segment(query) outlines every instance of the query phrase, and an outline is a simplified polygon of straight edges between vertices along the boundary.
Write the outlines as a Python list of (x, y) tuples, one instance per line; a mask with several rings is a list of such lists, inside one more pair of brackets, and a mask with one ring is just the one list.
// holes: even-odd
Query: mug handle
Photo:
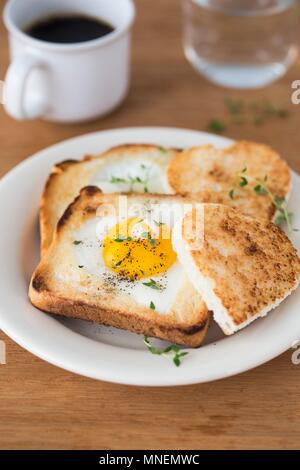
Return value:
[[(32, 56), (25, 55), (17, 58), (10, 64), (5, 78), (3, 95), (4, 99), (4, 106), (7, 112), (14, 118), (18, 120), (25, 120), (38, 118), (43, 116), (47, 110), (48, 106), (47, 79), (47, 72), (44, 64), (38, 59)], [(39, 90), (35, 90), (31, 98), (28, 96), (26, 100), (28, 80), (31, 74), (34, 70), (38, 70), (43, 74), (42, 77), (43, 87)]]

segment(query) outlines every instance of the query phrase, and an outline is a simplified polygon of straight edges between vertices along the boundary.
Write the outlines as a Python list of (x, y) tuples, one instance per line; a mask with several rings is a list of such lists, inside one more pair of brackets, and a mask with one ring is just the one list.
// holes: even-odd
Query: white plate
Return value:
[[(66, 141), (44, 150), (22, 163), (3, 178), (0, 184), (0, 213), (1, 219), (0, 242), (1, 263), (0, 286), (0, 326), (2, 330), (24, 348), (48, 362), (81, 375), (112, 382), (128, 384), (154, 386), (171, 386), (211, 381), (239, 373), (257, 366), (277, 356), (290, 348), (294, 341), (300, 339), (300, 288), (265, 319), (259, 320), (237, 334), (226, 339), (215, 325), (211, 327), (203, 347), (191, 351), (178, 369), (171, 361), (163, 357), (153, 356), (144, 348), (142, 336), (77, 320), (62, 320), (43, 313), (31, 306), (27, 298), (27, 289), (31, 274), (38, 260), (39, 239), (37, 226), (39, 198), (46, 178), (52, 165), (64, 159), (81, 157), (87, 153), (97, 153), (119, 143), (145, 142), (180, 147), (211, 143), (221, 147), (232, 143), (229, 139), (195, 131), (165, 128), (130, 128), (90, 134)], [(295, 226), (300, 227), (300, 178), (294, 174), (295, 182), (290, 207), (295, 214)], [(297, 233), (294, 241), (299, 251), (300, 237)]]

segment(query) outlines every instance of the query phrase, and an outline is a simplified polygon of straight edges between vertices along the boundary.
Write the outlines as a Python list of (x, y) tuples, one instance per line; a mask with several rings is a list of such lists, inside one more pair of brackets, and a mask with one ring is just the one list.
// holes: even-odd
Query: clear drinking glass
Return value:
[(298, 29), (300, 29), (300, 0), (183, 0), (184, 14), (184, 48), (186, 56), (195, 69), (212, 81), (223, 86), (234, 88), (256, 88), (264, 86), (284, 75), (297, 56)]

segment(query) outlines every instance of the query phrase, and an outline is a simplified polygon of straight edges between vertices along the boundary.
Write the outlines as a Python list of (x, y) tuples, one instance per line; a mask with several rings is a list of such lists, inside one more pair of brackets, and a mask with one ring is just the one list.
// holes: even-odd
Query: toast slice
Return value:
[(265, 220), (273, 220), (276, 210), (269, 195), (258, 194), (254, 189), (259, 181), (267, 177), (266, 184), (273, 195), (287, 200), (291, 189), (291, 173), (287, 164), (276, 152), (266, 145), (249, 142), (241, 141), (225, 149), (217, 149), (210, 145), (191, 148), (177, 154), (170, 164), (168, 171), (169, 182), (176, 193), (183, 195), (192, 194), (205, 203), (214, 203), (225, 204), (240, 210), (247, 215)]
[[(43, 311), (74, 318), (91, 321), (163, 339), (193, 347), (200, 346), (208, 327), (209, 312), (201, 296), (189, 280), (177, 259), (171, 267), (161, 273), (162, 278), (159, 283), (153, 280), (153, 275), (143, 279), (132, 277), (128, 279), (127, 272), (135, 273), (142, 272), (141, 265), (147, 270), (152, 255), (158, 245), (150, 240), (144, 247), (147, 251), (137, 259), (131, 254), (123, 257), (123, 271), (114, 272), (103, 263), (105, 243), (105, 223), (116, 227), (116, 221), (120, 222), (119, 194), (104, 194), (96, 187), (88, 187), (81, 190), (80, 194), (64, 213), (57, 225), (52, 242), (34, 273), (30, 284), (29, 295), (32, 304)], [(158, 205), (162, 212), (159, 217), (168, 216), (168, 208), (174, 205), (181, 206), (184, 200), (180, 197), (142, 194), (131, 194), (123, 197), (127, 201), (129, 217), (137, 217), (135, 212), (139, 206), (147, 215)], [(118, 234), (112, 242), (122, 249), (133, 240), (121, 239)], [(112, 262), (111, 268), (118, 271), (120, 263)], [(162, 264), (166, 260), (162, 252)], [(163, 222), (156, 222), (160, 226), (164, 226)]]
[(82, 161), (68, 160), (54, 166), (48, 179), (41, 199), (40, 212), (41, 252), (45, 252), (51, 243), (56, 224), (68, 206), (78, 194), (83, 187), (91, 185), (99, 187), (104, 193), (121, 192), (143, 192), (169, 194), (175, 193), (167, 180), (167, 169), (170, 161), (178, 152), (174, 149), (167, 149), (156, 145), (136, 144), (126, 144), (112, 148), (99, 156), (86, 156)]
[[(203, 204), (201, 210), (194, 210), (185, 215), (182, 221), (177, 224), (174, 230), (173, 246), (191, 281), (201, 294), (209, 309), (213, 311), (215, 320), (219, 325), (225, 334), (229, 335), (243, 328), (256, 319), (265, 316), (269, 311), (277, 306), (299, 285), (300, 263), (296, 250), (282, 230), (271, 222), (259, 221), (244, 215), (238, 211), (225, 205), (209, 204)], [(203, 231), (201, 239), (195, 228), (195, 220), (203, 219)]]

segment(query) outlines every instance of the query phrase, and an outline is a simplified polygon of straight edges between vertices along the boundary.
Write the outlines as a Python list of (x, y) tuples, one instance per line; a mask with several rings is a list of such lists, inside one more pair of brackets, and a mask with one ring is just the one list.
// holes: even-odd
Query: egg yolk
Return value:
[[(137, 219), (130, 219), (121, 222), (111, 229), (106, 236), (103, 242), (103, 257), (106, 266), (123, 277), (130, 279), (141, 279), (161, 274), (169, 269), (176, 259), (176, 254), (173, 250), (170, 238), (166, 239), (162, 237), (162, 229), (160, 228), (155, 238), (152, 238), (151, 230), (149, 226)], [(138, 225), (140, 231), (139, 235), (136, 234)]]

